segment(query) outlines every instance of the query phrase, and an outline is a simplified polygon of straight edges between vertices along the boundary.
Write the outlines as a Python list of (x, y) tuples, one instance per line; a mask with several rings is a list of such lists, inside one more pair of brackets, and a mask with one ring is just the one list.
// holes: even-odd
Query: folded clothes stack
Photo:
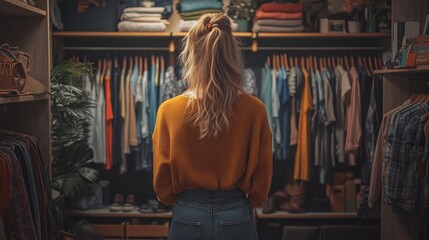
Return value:
[(223, 5), (221, 1), (217, 0), (181, 0), (177, 5), (177, 9), (179, 12), (182, 19), (180, 23), (180, 31), (188, 31), (196, 24), (198, 19), (204, 14), (209, 13), (223, 13)]
[(303, 19), (303, 5), (299, 3), (278, 3), (273, 2), (262, 4), (261, 6), (257, 11), (255, 16), (253, 28), (253, 32), (301, 32), (304, 30)]
[(121, 16), (120, 22), (118, 24), (118, 30), (122, 32), (161, 32), (166, 30), (168, 22), (167, 20), (162, 19), (162, 14), (164, 11), (164, 7), (128, 7), (130, 8), (125, 8)]

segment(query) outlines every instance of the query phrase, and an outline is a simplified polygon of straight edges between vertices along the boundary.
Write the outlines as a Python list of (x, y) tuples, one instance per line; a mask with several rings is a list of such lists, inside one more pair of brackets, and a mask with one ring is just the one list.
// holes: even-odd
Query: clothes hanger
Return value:
[(144, 59), (144, 70), (145, 72), (148, 71), (148, 60), (146, 56)]
[(384, 68), (384, 65), (381, 57), (378, 57), (378, 62), (381, 70), (382, 69)]
[(303, 56), (301, 56), (300, 59), (301, 67), (303, 70), (307, 70), (305, 65), (305, 61)]
[(373, 74), (371, 74), (372, 72), (369, 65), (367, 61), (367, 58), (366, 57), (362, 57), (363, 62), (362, 62), (364, 66), (365, 64), (365, 68), (368, 75), (370, 76)]
[[(98, 61), (97, 74), (97, 76), (100, 76), (101, 73), (102, 61), (100, 58)], [(97, 81), (99, 80), (98, 78)]]
[(349, 71), (350, 70), (350, 66), (347, 56), (344, 56), (344, 57), (342, 61), (343, 62), (344, 59), (344, 61), (346, 70)]
[(291, 55), (289, 58), (289, 63), (291, 68), (294, 67), (296, 67), (296, 65), (294, 65), (293, 57)]
[(155, 62), (156, 66), (156, 71), (155, 82), (155, 86), (158, 87), (159, 79), (159, 56), (156, 56), (156, 64)]
[(126, 64), (127, 60), (126, 57), (124, 57), (122, 58), (123, 62), (122, 60), (122, 66), (123, 64), (122, 69), (125, 70), (126, 68)]
[(329, 57), (327, 57), (327, 66), (330, 68), (332, 68), (331, 58)]
[(285, 69), (285, 66), (283, 54), (281, 54), (279, 55), (281, 68)]
[(106, 58), (104, 58), (102, 64), (102, 70), (101, 75), (99, 80), (99, 84), (102, 85), (104, 82), (104, 77), (106, 72), (107, 66), (107, 62)]
[(383, 67), (379, 65), (379, 62), (378, 62), (376, 57), (374, 55), (373, 60), (373, 62), (376, 67), (377, 70), (381, 69)]
[(337, 61), (335, 60), (339, 58), (335, 58), (334, 56), (331, 57), (333, 66), (334, 69), (337, 65)]
[(268, 55), (267, 57), (266, 63), (269, 67), (271, 64), (270, 58)]
[(372, 74), (375, 69), (376, 71), (376, 69), (373, 64), (372, 59), (369, 55), (368, 57), (368, 61), (371, 71)]
[(378, 64), (375, 57), (374, 56), (371, 60), (372, 64), (373, 64), (374, 70), (378, 70), (379, 68)]
[(354, 59), (354, 56), (350, 56), (351, 64), (350, 68), (355, 67), (356, 67)]
[(316, 56), (313, 58), (313, 63), (315, 71), (318, 71), (319, 70), (318, 59)]
[(284, 61), (286, 69), (287, 70), (289, 70), (290, 69), (289, 64), (287, 58), (288, 60), (286, 52), (283, 56)]
[(295, 67), (298, 67), (299, 69), (298, 58), (299, 57), (295, 57), (294, 59), (295, 63)]
[(143, 57), (140, 56), (138, 60), (139, 74), (141, 77), (143, 74)]

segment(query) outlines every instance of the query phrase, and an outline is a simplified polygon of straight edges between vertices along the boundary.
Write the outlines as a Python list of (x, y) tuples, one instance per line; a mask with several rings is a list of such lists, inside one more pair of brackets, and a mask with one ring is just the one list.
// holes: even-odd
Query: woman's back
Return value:
[[(168, 159), (171, 177), (173, 184), (173, 192), (178, 193), (185, 190), (200, 188), (212, 190), (231, 190), (237, 187), (244, 191), (252, 194), (249, 199), (253, 205), (260, 206), (265, 199), (267, 189), (269, 189), (270, 177), (266, 175), (255, 179), (253, 175), (257, 167), (260, 171), (265, 167), (268, 174), (271, 160), (265, 157), (271, 153), (271, 135), (267, 120), (265, 107), (260, 100), (247, 94), (241, 94), (233, 106), (233, 116), (229, 119), (230, 127), (222, 132), (216, 137), (208, 137), (200, 138), (200, 133), (198, 128), (189, 123), (186, 116), (186, 108), (189, 97), (184, 95), (178, 96), (163, 103), (158, 112), (157, 130), (153, 137), (155, 151), (159, 151), (159, 155)], [(156, 164), (154, 170), (155, 189), (161, 201), (172, 205), (178, 196), (164, 193), (161, 180), (170, 176), (164, 176), (164, 172), (157, 169), (163, 166)]]

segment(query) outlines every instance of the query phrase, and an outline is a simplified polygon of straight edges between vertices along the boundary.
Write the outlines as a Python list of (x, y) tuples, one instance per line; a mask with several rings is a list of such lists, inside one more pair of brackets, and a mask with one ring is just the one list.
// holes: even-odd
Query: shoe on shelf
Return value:
[(146, 213), (154, 213), (154, 210), (152, 206), (150, 205), (152, 204), (146, 203), (148, 204), (144, 204), (140, 206), (139, 211), (139, 212)]
[(123, 196), (120, 194), (116, 194), (114, 198), (114, 200), (112, 204), (109, 208), (110, 211), (114, 212), (118, 212), (122, 210), (122, 208), (124, 201)]
[(170, 208), (159, 202), (157, 203), (157, 207), (154, 209), (156, 213), (161, 213), (170, 212), (171, 210)]
[(134, 210), (135, 208), (135, 196), (132, 194), (131, 194), (127, 196), (125, 203), (122, 207), (122, 211), (126, 212), (130, 212)]

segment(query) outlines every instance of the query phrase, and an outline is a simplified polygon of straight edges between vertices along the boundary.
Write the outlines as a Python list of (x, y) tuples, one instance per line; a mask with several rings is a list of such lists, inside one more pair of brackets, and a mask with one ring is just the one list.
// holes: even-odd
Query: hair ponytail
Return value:
[(193, 95), (188, 101), (189, 119), (194, 125), (199, 127), (201, 138), (208, 136), (218, 136), (224, 129), (229, 127), (229, 118), (232, 114), (232, 107), (239, 94), (244, 92), (242, 87), (243, 69), (241, 53), (238, 42), (232, 34), (232, 31), (230, 19), (224, 14), (207, 14), (202, 16), (195, 27), (191, 29), (184, 39), (184, 46), (180, 57), (184, 70), (183, 78), (187, 83), (189, 87), (187, 93)]

